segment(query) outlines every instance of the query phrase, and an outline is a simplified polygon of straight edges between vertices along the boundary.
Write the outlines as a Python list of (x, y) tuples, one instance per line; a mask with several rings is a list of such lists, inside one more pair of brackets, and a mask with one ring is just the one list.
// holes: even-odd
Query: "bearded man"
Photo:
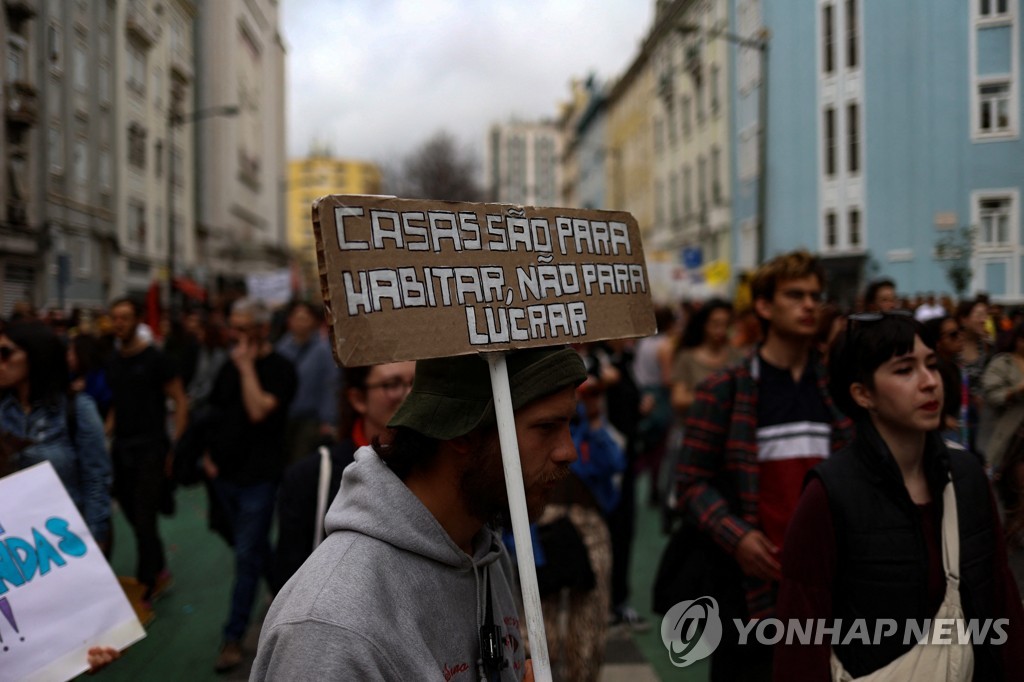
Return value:
[[(356, 461), (345, 470), (340, 491), (326, 518), (327, 538), (278, 594), (264, 624), (251, 679), (339, 679), (410, 680), (438, 679), (531, 680), (517, 610), (511, 561), (495, 528), (508, 522), (508, 506), (488, 365), (479, 355), (418, 361), (412, 390), (389, 424), (393, 431), (385, 445), (380, 439), (356, 452)], [(576, 454), (569, 427), (576, 412), (575, 387), (587, 378), (583, 362), (572, 348), (546, 348), (509, 352), (507, 362), (529, 516), (535, 521), (542, 513), (549, 493), (568, 475)]]

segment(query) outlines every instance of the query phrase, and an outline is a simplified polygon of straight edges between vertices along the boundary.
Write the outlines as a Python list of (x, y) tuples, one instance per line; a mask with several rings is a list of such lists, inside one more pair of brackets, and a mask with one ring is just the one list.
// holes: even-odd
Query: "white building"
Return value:
[(560, 204), (561, 188), (561, 160), (563, 149), (562, 137), (555, 123), (511, 121), (507, 123), (491, 125), (485, 150), (485, 183), (490, 201), (530, 206), (554, 206)]

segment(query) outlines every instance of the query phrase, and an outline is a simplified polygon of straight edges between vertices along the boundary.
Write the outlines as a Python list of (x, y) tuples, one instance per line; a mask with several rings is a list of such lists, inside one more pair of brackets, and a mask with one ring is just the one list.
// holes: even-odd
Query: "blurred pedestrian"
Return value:
[(687, 417), (678, 473), (679, 507), (690, 527), (697, 530), (687, 554), (702, 554), (724, 626), (722, 641), (711, 657), (711, 680), (770, 679), (772, 648), (753, 642), (742, 646), (735, 622), (772, 616), (774, 611), (783, 540), (807, 471), (851, 440), (851, 422), (835, 409), (827, 391), (825, 369), (814, 347), (819, 322), (825, 277), (819, 260), (804, 250), (779, 255), (759, 268), (752, 282), (754, 306), (765, 330), (765, 340), (752, 355), (739, 364), (713, 375), (697, 386)]
[(67, 362), (70, 374), (72, 389), (90, 396), (94, 401), (101, 417), (105, 419), (113, 399), (113, 393), (107, 377), (107, 365), (110, 359), (105, 356), (100, 340), (88, 333), (80, 333), (71, 338), (67, 350)]
[(743, 354), (728, 343), (733, 319), (732, 305), (721, 299), (710, 299), (694, 314), (684, 331), (672, 368), (671, 404), (677, 415), (684, 417), (694, 401), (697, 386), (713, 373), (736, 364), (742, 360)]
[[(323, 524), (326, 506), (321, 507), (321, 500), (329, 507), (340, 487), (343, 470), (354, 461), (355, 451), (386, 435), (388, 422), (411, 389), (415, 368), (415, 362), (399, 362), (370, 366), (346, 368), (339, 404), (339, 424), (341, 439), (329, 448), (323, 446), (287, 467), (278, 495), (277, 508), (278, 529), (273, 571), (272, 590), (276, 593), (305, 561), (323, 539)], [(325, 474), (329, 474), (326, 488), (322, 488)]]
[(106, 547), (110, 537), (111, 493), (111, 461), (107, 450), (102, 421), (92, 398), (84, 393), (70, 391), (65, 348), (54, 331), (41, 322), (28, 320), (11, 324), (0, 338), (0, 432), (24, 441), (23, 446), (10, 454), (14, 469), (22, 469), (49, 460), (99, 546)]
[(956, 317), (963, 336), (964, 346), (959, 358), (959, 363), (966, 375), (968, 383), (967, 418), (966, 428), (967, 440), (966, 447), (973, 452), (984, 453), (985, 439), (981, 437), (980, 426), (984, 400), (981, 387), (981, 379), (985, 368), (994, 351), (993, 344), (986, 331), (986, 323), (988, 319), (988, 305), (984, 298), (977, 298), (961, 302), (957, 308)]
[(271, 552), (269, 539), (277, 488), (287, 461), (285, 438), (288, 409), (296, 391), (297, 379), (293, 364), (275, 351), (269, 340), (270, 311), (256, 299), (242, 298), (233, 303), (229, 319), (230, 361), (222, 366), (209, 397), (209, 405), (217, 410), (218, 418), (209, 431), (209, 454), (203, 461), (207, 477), (212, 480), (214, 491), (231, 527), (234, 542), (235, 570), (228, 618), (223, 629), (223, 642), (214, 667), (217, 672), (227, 672), (238, 666), (243, 658), (241, 644), (248, 626), (260, 578), (268, 571)]
[[(617, 481), (626, 466), (625, 454), (610, 432), (604, 406), (605, 389), (600, 379), (592, 374), (577, 390), (579, 400), (577, 414), (570, 426), (578, 457), (569, 467), (571, 474), (552, 490), (546, 510), (538, 521), (538, 526), (543, 527), (564, 518), (573, 525), (585, 549), (595, 583), (589, 589), (572, 586), (557, 590), (543, 597), (543, 610), (552, 668), (563, 670), (565, 679), (581, 682), (596, 682), (604, 659), (605, 642), (611, 605), (612, 541), (606, 519), (619, 505), (620, 491)], [(558, 561), (554, 552), (549, 552), (548, 561)]]
[[(150, 610), (152, 600), (164, 593), (172, 582), (158, 528), (158, 516), (162, 495), (166, 494), (172, 465), (172, 442), (179, 439), (188, 424), (188, 400), (180, 377), (167, 357), (140, 334), (141, 306), (130, 298), (115, 300), (109, 310), (118, 348), (108, 368), (108, 378), (113, 394), (112, 406), (107, 416), (107, 432), (113, 437), (114, 494), (133, 529), (137, 547), (137, 580), (143, 587), (141, 610)], [(169, 439), (167, 423), (167, 399), (174, 402), (173, 433)]]
[(275, 351), (294, 364), (298, 379), (298, 389), (289, 409), (286, 442), (289, 461), (293, 462), (316, 449), (320, 444), (333, 442), (337, 435), (337, 410), (339, 383), (341, 371), (335, 362), (328, 341), (320, 334), (323, 321), (322, 309), (304, 301), (296, 301), (291, 304), (287, 313), (287, 332), (276, 344)]
[(1024, 323), (1016, 327), (1013, 334), (1009, 339), (1013, 343), (1007, 350), (994, 356), (986, 367), (981, 379), (981, 386), (986, 403), (993, 410), (994, 422), (985, 453), (988, 465), (997, 472), (1002, 470), (1007, 447), (1018, 429), (1024, 424)]
[(899, 304), (897, 296), (895, 283), (892, 279), (886, 278), (882, 278), (873, 281), (868, 284), (864, 294), (864, 307), (867, 312), (888, 312), (897, 308)]
[(941, 428), (943, 437), (964, 447), (968, 447), (961, 427), (966, 427), (964, 397), (968, 391), (966, 374), (957, 361), (964, 348), (963, 335), (956, 319), (948, 314), (941, 317), (931, 319), (924, 323), (922, 329), (922, 338), (926, 345), (935, 349), (937, 367), (943, 382), (943, 418)]

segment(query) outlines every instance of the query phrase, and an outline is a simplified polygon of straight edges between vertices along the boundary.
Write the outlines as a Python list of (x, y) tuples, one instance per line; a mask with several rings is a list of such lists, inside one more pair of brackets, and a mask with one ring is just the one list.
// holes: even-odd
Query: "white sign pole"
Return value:
[(530, 644), (534, 675), (537, 682), (551, 682), (552, 678), (529, 524), (524, 485), (514, 418), (505, 352), (485, 353), (489, 365), (495, 411), (517, 558), (528, 635)]

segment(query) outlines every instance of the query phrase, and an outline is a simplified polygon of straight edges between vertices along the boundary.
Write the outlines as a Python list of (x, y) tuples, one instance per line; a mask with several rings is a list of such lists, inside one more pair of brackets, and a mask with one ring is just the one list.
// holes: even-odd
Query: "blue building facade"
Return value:
[[(1024, 236), (1020, 222), (1021, 189), (1024, 185), (1024, 143), (1021, 139), (1021, 92), (1020, 81), (1022, 0), (904, 0), (900, 2), (870, 2), (866, 0), (806, 0), (771, 4), (760, 0), (733, 0), (733, 32), (748, 36), (763, 23), (771, 32), (768, 66), (766, 256), (801, 246), (823, 254), (829, 267), (831, 293), (849, 302), (866, 280), (885, 275), (896, 280), (900, 293), (954, 293), (935, 244), (965, 227), (973, 227), (972, 281), (969, 292), (986, 291), (999, 301), (1024, 302)], [(748, 64), (757, 51), (734, 46), (733, 184), (735, 189), (734, 234), (741, 245), (758, 218), (756, 185), (760, 161), (754, 141), (763, 118), (758, 106), (759, 69)], [(735, 254), (735, 266), (741, 270), (754, 264), (742, 247)]]

